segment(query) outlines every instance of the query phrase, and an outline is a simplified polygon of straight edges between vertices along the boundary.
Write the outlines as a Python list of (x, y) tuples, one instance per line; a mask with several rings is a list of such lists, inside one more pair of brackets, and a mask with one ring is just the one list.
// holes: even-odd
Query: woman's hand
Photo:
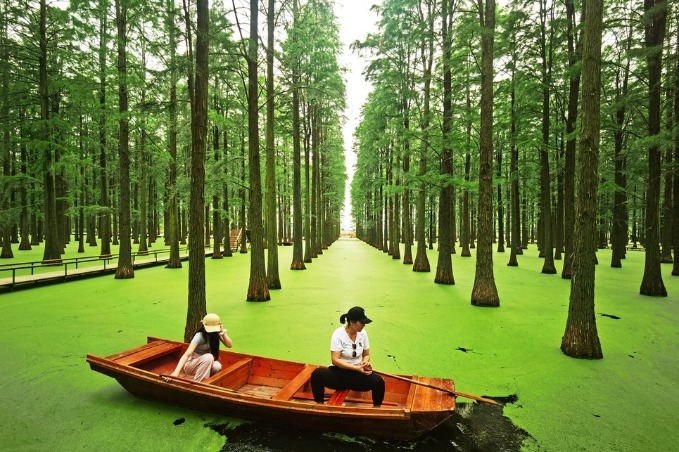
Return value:
[(372, 372), (372, 368), (370, 363), (368, 362), (362, 362), (359, 366), (359, 371), (364, 374), (366, 375), (370, 375)]

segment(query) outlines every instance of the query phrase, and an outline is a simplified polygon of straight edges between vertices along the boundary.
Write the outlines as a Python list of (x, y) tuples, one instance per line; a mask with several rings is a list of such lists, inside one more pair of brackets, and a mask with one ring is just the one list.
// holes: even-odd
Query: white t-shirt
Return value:
[(341, 358), (355, 365), (360, 365), (362, 361), (362, 357), (363, 351), (369, 349), (369, 341), (367, 333), (365, 329), (357, 334), (355, 343), (352, 341), (346, 331), (344, 325), (334, 331), (331, 338), (330, 350), (333, 352), (341, 352)]

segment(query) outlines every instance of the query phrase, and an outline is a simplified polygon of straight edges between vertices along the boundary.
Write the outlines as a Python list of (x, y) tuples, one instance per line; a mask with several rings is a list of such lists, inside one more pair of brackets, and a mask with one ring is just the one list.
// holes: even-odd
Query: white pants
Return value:
[(215, 360), (212, 354), (208, 353), (201, 355), (194, 353), (187, 361), (184, 367), (184, 373), (188, 375), (193, 375), (193, 380), (199, 382), (204, 380), (216, 373), (220, 371), (222, 367), (220, 362)]

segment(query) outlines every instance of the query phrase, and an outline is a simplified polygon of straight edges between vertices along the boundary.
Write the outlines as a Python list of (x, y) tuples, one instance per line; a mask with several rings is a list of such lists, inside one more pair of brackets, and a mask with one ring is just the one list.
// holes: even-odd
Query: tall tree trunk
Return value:
[[(7, 2), (1, 12), (0, 23), (0, 33), (2, 58), (0, 62), (2, 95), (1, 93), (0, 121), (2, 124), (2, 150), (0, 154), (0, 158), (3, 164), (3, 175), (7, 181), (11, 174), (11, 142), (10, 127), (11, 127), (9, 114), (10, 110), (9, 99), (9, 54), (7, 12), (8, 3)], [(0, 258), (14, 258), (11, 246), (11, 233), (12, 223), (9, 215), (3, 215), (4, 218), (0, 221), (0, 225), (2, 238), (2, 250), (0, 253)], [(0, 207), (6, 212), (10, 210), (10, 197), (3, 193)], [(25, 164), (22, 153), (22, 173), (26, 173), (24, 169)], [(25, 192), (22, 188), (22, 199)], [(24, 209), (22, 204), (22, 220)]]
[(413, 265), (412, 251), (413, 237), (411, 209), (411, 183), (409, 179), (410, 167), (410, 141), (409, 133), (410, 125), (410, 110), (409, 101), (406, 94), (407, 90), (403, 86), (403, 97), (402, 101), (403, 115), (404, 140), (403, 147), (403, 213), (403, 238), (404, 244), (403, 265)]
[(258, 0), (250, 0), (250, 33), (248, 57), (247, 56), (248, 72), (248, 150), (250, 193), (249, 215), (251, 248), (250, 265), (250, 276), (247, 294), (247, 301), (266, 301), (270, 299), (265, 270), (263, 222), (262, 217), (262, 192), (259, 148), (258, 111), (258, 82), (257, 78), (258, 38)]
[[(140, 181), (139, 179), (140, 191), (139, 208), (140, 212), (139, 217), (139, 244), (137, 254), (143, 255), (148, 254), (148, 242), (149, 220), (148, 216), (149, 196), (149, 183), (148, 179), (149, 157), (147, 156), (146, 143), (147, 139), (146, 124), (146, 119), (142, 116), (140, 120), (139, 164), (140, 168)], [(145, 48), (142, 46), (142, 78), (144, 83), (144, 87), (141, 92), (141, 105), (145, 105), (146, 99), (146, 82), (145, 78), (146, 72), (146, 59)]]
[[(300, 78), (298, 60), (292, 62), (292, 129), (293, 151), (293, 251), (292, 261), (290, 267), (291, 270), (306, 270), (303, 258), (303, 222), (302, 207), (301, 184), (301, 149), (300, 112), (299, 89)], [(293, 20), (295, 25), (297, 25), (298, 15), (298, 4), (297, 0), (293, 0)]]
[(566, 5), (568, 29), (568, 63), (570, 74), (569, 85), (568, 114), (566, 120), (566, 149), (564, 163), (564, 243), (565, 253), (561, 275), (563, 279), (570, 279), (572, 275), (574, 229), (575, 190), (576, 140), (574, 134), (577, 122), (580, 81), (580, 71), (576, 70), (579, 58), (581, 44), (576, 31), (575, 7), (573, 0), (567, 0)]
[(667, 9), (667, 3), (663, 0), (644, 0), (645, 20), (646, 54), (649, 78), (648, 134), (651, 139), (648, 150), (648, 186), (646, 198), (645, 233), (645, 266), (640, 291), (641, 295), (658, 296), (667, 296), (667, 292), (662, 278), (659, 247), (659, 221), (658, 216), (660, 196), (661, 172), (660, 149), (656, 138), (660, 134), (661, 122), (661, 88), (662, 66), (662, 47), (664, 40)]
[(170, 99), (168, 107), (168, 137), (169, 165), (168, 183), (169, 213), (169, 228), (166, 232), (169, 236), (170, 253), (167, 268), (181, 268), (182, 266), (179, 249), (179, 209), (177, 195), (177, 83), (176, 54), (176, 28), (174, 20), (175, 14), (174, 0), (166, 0), (166, 23), (168, 31), (170, 60)]
[[(424, 83), (423, 92), (423, 110), (421, 126), (422, 134), (422, 139), (420, 153), (419, 171), (418, 174), (423, 179), (427, 171), (427, 159), (429, 142), (430, 112), (431, 80), (432, 76), (433, 54), (434, 18), (430, 3), (426, 15), (422, 19), (427, 21), (428, 35), (424, 38), (420, 49)], [(417, 224), (416, 228), (417, 242), (417, 250), (415, 260), (413, 266), (413, 271), (420, 272), (430, 272), (430, 266), (426, 251), (425, 227), (426, 211), (427, 183), (423, 180), (419, 182), (419, 189), (417, 205)]]
[(516, 36), (514, 33), (510, 44), (512, 59), (510, 84), (511, 82), (510, 105), (511, 113), (510, 147), (510, 170), (511, 192), (510, 198), (511, 206), (511, 233), (510, 258), (507, 266), (519, 266), (517, 255), (522, 254), (521, 239), (521, 229), (519, 181), (518, 164), (519, 156), (519, 152), (517, 144), (517, 131), (516, 82), (516, 68), (518, 59), (516, 53)]
[(625, 258), (627, 245), (629, 241), (628, 233), (627, 184), (627, 176), (626, 172), (627, 162), (627, 156), (623, 149), (624, 145), (626, 114), (626, 102), (630, 69), (630, 58), (628, 53), (632, 43), (632, 24), (629, 24), (626, 42), (626, 65), (620, 64), (616, 74), (616, 113), (614, 135), (614, 178), (615, 188), (611, 239), (612, 248), (611, 259), (611, 267), (622, 268), (621, 260)]
[[(498, 228), (497, 233), (498, 243), (497, 252), (501, 253), (505, 252), (505, 241), (504, 204), (502, 190), (502, 184), (497, 184), (497, 216)], [(503, 173), (502, 175), (503, 165), (502, 167), (503, 153), (501, 149), (496, 153), (497, 157), (497, 175), (498, 179), (502, 179)]]
[(452, 227), (453, 190), (452, 183), (452, 153), (449, 136), (452, 126), (452, 98), (451, 94), (452, 88), (450, 61), (452, 46), (450, 28), (452, 23), (453, 9), (447, 0), (443, 0), (441, 8), (443, 52), (443, 120), (442, 124), (443, 146), (441, 158), (441, 172), (443, 183), (439, 197), (439, 250), (435, 283), (451, 285), (455, 283), (451, 257), (453, 244)]
[[(43, 168), (45, 209), (45, 246), (43, 256), (43, 263), (61, 263), (61, 249), (58, 241), (57, 228), (55, 189), (52, 162), (52, 146), (49, 145), (45, 147), (45, 152)], [(49, 100), (47, 70), (47, 47), (46, 18), (47, 10), (45, 0), (40, 0), (39, 35), (39, 88), (41, 112), (41, 136), (44, 143), (50, 143), (49, 119)]]
[(471, 239), (471, 230), (470, 195), (469, 184), (471, 176), (471, 141), (472, 125), (470, 116), (471, 114), (471, 97), (469, 75), (470, 68), (467, 60), (466, 74), (467, 80), (465, 91), (466, 105), (466, 113), (467, 117), (465, 121), (466, 125), (466, 147), (464, 169), (464, 176), (465, 184), (462, 195), (462, 207), (461, 230), (460, 239), (461, 257), (471, 257), (470, 245)]
[(99, 181), (100, 189), (99, 212), (99, 234), (101, 238), (100, 258), (106, 258), (111, 257), (111, 222), (108, 187), (107, 158), (107, 111), (106, 100), (107, 78), (107, 63), (108, 41), (107, 37), (108, 29), (108, 10), (109, 0), (100, 0), (100, 16), (99, 31), (100, 35), (99, 50), (99, 104), (100, 108), (99, 123)]
[[(187, 315), (184, 336), (186, 343), (199, 328), (200, 323), (206, 312), (205, 252), (204, 243), (205, 173), (205, 166), (207, 123), (209, 31), (209, 13), (208, 0), (196, 0), (197, 16), (195, 64), (195, 83), (193, 79), (193, 71), (189, 70), (189, 91), (191, 92), (192, 122), (191, 176), (189, 228), (189, 270)], [(193, 66), (191, 49), (189, 45), (189, 67)], [(187, 18), (187, 32), (190, 31), (188, 16), (188, 10), (185, 6), (185, 14)], [(189, 44), (191, 39), (189, 34)]]
[(267, 71), (266, 85), (267, 93), (266, 109), (267, 113), (266, 128), (266, 169), (267, 243), (267, 284), (269, 289), (281, 289), (282, 285), (280, 280), (279, 271), (277, 238), (277, 206), (276, 183), (276, 152), (274, 140), (274, 125), (275, 117), (274, 94), (274, 24), (275, 0), (268, 0), (267, 25), (267, 49), (266, 53)]
[(118, 55), (118, 76), (119, 112), (120, 116), (119, 123), (119, 168), (120, 176), (119, 180), (120, 188), (119, 208), (120, 212), (119, 217), (120, 243), (118, 265), (115, 275), (115, 279), (126, 279), (134, 277), (134, 271), (131, 248), (130, 197), (130, 162), (129, 139), (128, 101), (127, 82), (126, 56), (127, 24), (127, 0), (115, 0), (118, 37), (117, 41)]
[[(672, 274), (674, 276), (679, 276), (679, 185), (679, 171), (674, 171), (673, 190), (673, 244), (674, 256)], [(674, 84), (673, 88), (674, 94), (674, 121), (673, 125), (674, 147), (674, 158), (675, 162), (679, 162), (679, 58), (675, 59)], [(676, 37), (675, 55), (679, 55), (679, 33)]]
[[(222, 228), (219, 200), (219, 190), (215, 187), (212, 200), (213, 212), (212, 218), (213, 230), (213, 250), (212, 259), (223, 259), (221, 248), (223, 233), (222, 229), (228, 230), (228, 227)], [(215, 164), (219, 166), (220, 155), (222, 151), (220, 147), (220, 138), (221, 134), (219, 126), (216, 122), (213, 126), (213, 156), (215, 160)], [(219, 78), (215, 75), (215, 81), (214, 108), (217, 115), (221, 117), (221, 109), (219, 103)], [(229, 248), (229, 244), (225, 243), (225, 248)], [(227, 237), (229, 235), (227, 231)]]
[(568, 317), (561, 347), (563, 353), (574, 358), (601, 359), (603, 355), (597, 331), (594, 304), (596, 233), (599, 146), (600, 140), (600, 88), (603, 0), (589, 0), (586, 7), (582, 65), (582, 79), (583, 103), (581, 120), (582, 128), (579, 145), (578, 158), (578, 182), (575, 211), (575, 236), (579, 239), (574, 241), (573, 269)]
[(481, 88), (481, 121), (479, 139), (479, 180), (478, 223), (478, 245), (475, 276), (471, 299), (471, 304), (475, 306), (492, 307), (499, 307), (500, 301), (495, 283), (493, 269), (492, 247), (493, 231), (493, 208), (492, 204), (493, 186), (493, 89), (493, 58), (495, 23), (495, 0), (485, 0), (485, 6), (483, 0), (478, 0), (478, 4), (482, 33), (481, 37), (482, 47)]
[[(553, 5), (547, 10), (546, 0), (540, 0), (541, 36), (540, 49), (542, 64), (542, 93), (543, 97), (542, 110), (542, 140), (540, 152), (540, 166), (541, 170), (540, 183), (541, 211), (540, 215), (541, 223), (541, 237), (540, 250), (544, 257), (542, 273), (549, 274), (555, 274), (556, 270), (554, 262), (552, 209), (551, 196), (551, 183), (549, 157), (550, 107), (551, 68), (552, 62), (551, 36), (553, 32), (549, 32), (551, 39), (547, 40), (547, 17), (552, 15)], [(552, 25), (550, 20), (550, 30)]]

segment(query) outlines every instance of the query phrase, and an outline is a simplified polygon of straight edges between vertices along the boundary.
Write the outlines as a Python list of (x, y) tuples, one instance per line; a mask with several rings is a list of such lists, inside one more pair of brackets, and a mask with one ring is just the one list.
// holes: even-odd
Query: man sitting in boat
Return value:
[(186, 351), (181, 358), (171, 376), (178, 377), (182, 368), (186, 375), (193, 376), (193, 380), (199, 382), (204, 380), (213, 375), (221, 370), (221, 364), (218, 360), (219, 354), (219, 345), (220, 341), (228, 348), (232, 347), (233, 343), (217, 314), (211, 313), (205, 316), (202, 321), (203, 326), (198, 330), (192, 339)]
[(385, 384), (383, 378), (373, 373), (370, 362), (369, 341), (367, 333), (364, 329), (365, 325), (372, 322), (367, 317), (363, 308), (356, 306), (340, 316), (340, 322), (345, 325), (335, 330), (331, 338), (331, 366), (318, 368), (312, 373), (311, 383), (314, 400), (318, 403), (324, 403), (324, 392), (326, 387), (337, 390), (372, 391), (373, 406), (380, 407), (383, 401), (385, 392)]

